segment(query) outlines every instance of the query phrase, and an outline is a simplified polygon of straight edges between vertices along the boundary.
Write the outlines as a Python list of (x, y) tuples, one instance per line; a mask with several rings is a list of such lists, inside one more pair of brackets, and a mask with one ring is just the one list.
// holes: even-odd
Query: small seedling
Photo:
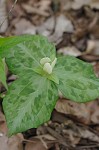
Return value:
[(6, 118), (9, 131), (9, 134), (12, 135), (16, 133), (25, 131), (31, 128), (36, 128), (42, 124), (50, 119), (51, 113), (58, 99), (58, 90), (67, 98), (76, 102), (85, 102), (93, 100), (99, 97), (99, 79), (95, 75), (93, 69), (91, 65), (80, 60), (72, 56), (63, 56), (57, 58), (56, 53), (55, 46), (49, 42), (45, 37), (38, 35), (33, 36), (31, 35), (27, 35), (25, 36), (14, 37), (6, 38), (0, 38), (0, 56), (5, 58), (7, 64), (10, 71), (18, 76), (18, 79), (11, 84), (7, 93), (3, 101), (3, 107)]

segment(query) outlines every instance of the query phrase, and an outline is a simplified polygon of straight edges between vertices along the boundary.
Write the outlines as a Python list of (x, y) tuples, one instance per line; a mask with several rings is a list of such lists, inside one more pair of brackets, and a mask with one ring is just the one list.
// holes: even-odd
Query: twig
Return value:
[(4, 23), (11, 13), (14, 8), (16, 3), (17, 3), (18, 0), (15, 0), (13, 5), (11, 7), (10, 12), (9, 10), (8, 14), (4, 19), (0, 25), (0, 29)]

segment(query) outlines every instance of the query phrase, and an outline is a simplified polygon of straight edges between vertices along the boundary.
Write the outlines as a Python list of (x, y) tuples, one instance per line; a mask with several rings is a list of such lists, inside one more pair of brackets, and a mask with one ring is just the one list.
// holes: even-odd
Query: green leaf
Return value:
[(6, 81), (6, 75), (5, 68), (5, 64), (4, 60), (0, 58), (0, 80), (7, 90), (8, 88)]
[(63, 56), (58, 58), (57, 63), (54, 69), (54, 73), (58, 76), (59, 80), (59, 84), (57, 86), (61, 92), (62, 92), (65, 97), (77, 102), (86, 102), (92, 100), (93, 100), (99, 97), (99, 78), (96, 78), (95, 74), (94, 73), (93, 69), (91, 65), (82, 61), (71, 56)]
[(33, 39), (33, 35), (20, 35), (22, 36), (18, 36), (6, 37), (1, 37), (0, 40), (0, 57), (3, 57), (1, 58), (5, 57), (5, 55), (12, 52), (11, 48), (20, 43), (26, 41), (24, 42), (28, 41), (26, 42), (34, 40)]
[(23, 74), (27, 72), (32, 70), (33, 71), (37, 70), (37, 68), (41, 68), (42, 70), (42, 67), (40, 63), (40, 60), (45, 57), (49, 57), (52, 61), (55, 57), (56, 53), (55, 47), (52, 43), (51, 45), (46, 38), (42, 36), (34, 35), (36, 36), (32, 36), (32, 40), (28, 41), (28, 42), (23, 39), (23, 42), (20, 43), (12, 47), (14, 48), (11, 49), (11, 53), (7, 53), (6, 56), (6, 61), (9, 68), (12, 72), (21, 76), (23, 76)]
[(56, 83), (57, 84), (59, 84), (59, 80), (57, 76), (53, 73), (48, 75), (48, 74), (45, 73), (42, 69), (43, 68), (39, 68), (35, 69), (35, 72), (45, 77), (46, 78), (47, 78), (52, 81)]
[(7, 123), (9, 131), (9, 134), (12, 135), (16, 133), (24, 131), (31, 128), (35, 128), (42, 124), (43, 123), (49, 120), (50, 118), (51, 113), (56, 103), (58, 92), (57, 94), (57, 89), (54, 83), (46, 78), (43, 77), (38, 74), (35, 73), (31, 71), (25, 76), (24, 76), (21, 78), (12, 83), (6, 96), (4, 99), (3, 104), (4, 111), (6, 116)]
[(51, 63), (55, 61), (56, 55), (55, 46), (49, 43), (45, 37), (37, 35), (33, 36), (28, 35), (26, 36), (17, 37), (1, 40), (0, 53), (1, 57), (6, 56), (6, 61), (10, 71), (15, 74), (18, 75), (19, 79), (12, 83), (8, 92), (5, 97), (3, 102), (3, 106), (6, 117), (10, 135), (27, 130), (28, 129), (37, 127), (41, 124), (49, 120), (52, 111), (55, 105), (56, 101), (58, 97), (58, 88), (65, 96), (65, 97), (78, 102), (84, 102), (92, 100), (99, 96), (99, 79), (95, 75), (91, 65), (70, 56), (59, 57), (55, 66), (51, 74), (48, 73), (49, 70), (43, 70), (43, 64), (39, 62), (44, 58), (48, 57)]

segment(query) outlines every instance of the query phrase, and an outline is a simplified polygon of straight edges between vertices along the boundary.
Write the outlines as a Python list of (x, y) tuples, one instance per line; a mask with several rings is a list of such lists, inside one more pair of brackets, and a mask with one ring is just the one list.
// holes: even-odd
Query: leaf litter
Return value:
[[(57, 48), (57, 52), (60, 54), (65, 55), (69, 54), (91, 63), (92, 63), (97, 76), (99, 77), (99, 42), (99, 0), (89, 0), (85, 1), (81, 0), (57, 0), (59, 1), (51, 0), (28, 0), (22, 1), (17, 3), (11, 14), (4, 24), (0, 30), (0, 32), (3, 36), (27, 34), (42, 34), (48, 37), (50, 41), (54, 42)], [(36, 129), (36, 133), (32, 133), (32, 128), (29, 132), (29, 136), (27, 137), (27, 131), (23, 134), (19, 134), (14, 136), (10, 138), (7, 137), (7, 128), (5, 119), (1, 108), (0, 111), (0, 147), (3, 150), (20, 150), (24, 148), (27, 150), (35, 149), (36, 150), (43, 150), (50, 149), (55, 150), (59, 149), (70, 150), (78, 150), (82, 149), (89, 150), (99, 150), (99, 133), (98, 135), (99, 127), (99, 100), (94, 101), (84, 104), (80, 104), (72, 102), (66, 99), (62, 96), (58, 101), (55, 108), (56, 110), (53, 111), (51, 120), (47, 123)], [(9, 0), (7, 3), (7, 11), (6, 9), (6, 5), (3, 6), (3, 11), (0, 7), (0, 13), (1, 17), (6, 16), (7, 12), (12, 6), (13, 2)], [(8, 82), (11, 82), (17, 78), (11, 79), (12, 74), (7, 74), (8, 78)], [(2, 94), (6, 90), (0, 84)], [(24, 140), (23, 135), (27, 138)], [(7, 25), (9, 21), (9, 26)], [(1, 100), (2, 103), (2, 97)]]

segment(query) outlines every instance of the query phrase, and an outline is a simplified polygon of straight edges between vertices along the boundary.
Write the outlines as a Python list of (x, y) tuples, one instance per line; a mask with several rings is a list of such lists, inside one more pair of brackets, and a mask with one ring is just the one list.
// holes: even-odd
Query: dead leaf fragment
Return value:
[(55, 42), (57, 45), (62, 39), (63, 33), (66, 33), (64, 32), (68, 33), (72, 33), (74, 30), (74, 28), (72, 22), (66, 17), (62, 14), (60, 15), (56, 18), (55, 28), (54, 26), (54, 32), (49, 38), (51, 42)]
[(2, 133), (6, 133), (7, 131), (7, 127), (4, 114), (0, 111), (0, 132)]
[(35, 26), (34, 26), (27, 20), (23, 18), (24, 19), (17, 20), (16, 24), (15, 22), (15, 26), (16, 30), (15, 28), (15, 33), (16, 35), (25, 34), (35, 34), (36, 33), (36, 29)]
[(95, 42), (92, 40), (88, 40), (87, 43), (87, 48), (85, 53), (88, 54), (90, 54), (93, 50), (94, 52), (95, 46)]
[(28, 13), (35, 13), (35, 14), (47, 17), (49, 16), (49, 13), (45, 12), (44, 11), (39, 9), (39, 10), (38, 12), (38, 8), (33, 7), (25, 4), (22, 5), (23, 7), (27, 12)]
[(65, 47), (58, 50), (59, 55), (60, 54), (67, 55), (71, 55), (77, 57), (77, 56), (81, 56), (82, 54), (76, 47), (72, 46), (70, 47)]
[[(6, 0), (2, 0), (0, 1), (0, 33), (5, 32), (8, 26), (8, 19), (6, 17), (7, 16), (7, 10), (6, 10)], [(6, 18), (6, 19), (5, 19)], [(2, 24), (3, 23), (3, 24)]]
[(70, 101), (70, 100), (61, 99), (57, 101), (55, 108), (57, 111), (65, 114), (69, 114), (75, 116), (79, 119), (79, 121), (83, 122), (84, 124), (88, 124), (90, 121), (90, 114), (86, 107), (86, 104), (81, 103), (81, 104)]
[(80, 9), (82, 6), (87, 5), (92, 1), (90, 0), (74, 0), (73, 5), (72, 3), (72, 8), (75, 9)]
[(99, 0), (92, 0), (90, 4), (90, 6), (92, 9), (96, 8), (94, 9), (99, 9)]
[[(36, 140), (30, 140), (32, 141), (27, 143), (26, 142), (25, 150), (47, 150), (44, 146), (42, 142), (38, 139), (34, 139)], [(32, 142), (33, 141), (33, 144)]]
[(9, 138), (4, 134), (4, 135), (0, 137), (0, 150), (23, 150), (23, 143), (22, 145), (23, 138), (22, 134), (18, 134)]
[(57, 34), (58, 38), (62, 36), (64, 32), (72, 33), (74, 30), (74, 28), (70, 20), (63, 15), (61, 14), (60, 16), (56, 18), (56, 22), (55, 33), (53, 34)]
[(55, 18), (54, 17), (50, 17), (50, 18), (46, 20), (43, 24), (37, 27), (37, 31), (38, 33), (46, 36), (50, 36), (50, 35), (54, 29), (55, 25)]
[(93, 51), (92, 50), (92, 54), (97, 55), (99, 55), (99, 40), (94, 40), (94, 43), (95, 47)]
[(9, 150), (8, 147), (7, 141), (8, 141), (7, 137), (4, 135), (2, 136), (0, 136), (0, 150)]
[(93, 101), (89, 103), (87, 103), (87, 108), (85, 108), (89, 111), (90, 115), (90, 118), (91, 122), (95, 124), (99, 124), (99, 101), (97, 100), (95, 101)]

